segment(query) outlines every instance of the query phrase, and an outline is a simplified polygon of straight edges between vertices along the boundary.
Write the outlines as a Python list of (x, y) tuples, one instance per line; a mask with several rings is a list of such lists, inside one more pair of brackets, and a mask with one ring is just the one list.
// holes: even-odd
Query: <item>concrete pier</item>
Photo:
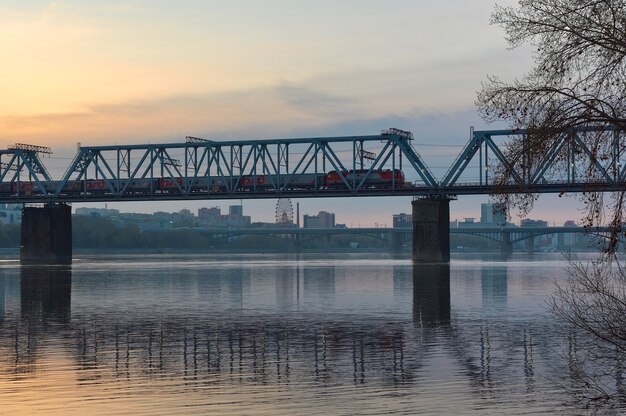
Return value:
[(502, 241), (500, 245), (500, 251), (502, 256), (506, 257), (512, 254), (513, 250), (513, 246), (511, 240), (511, 233), (507, 231), (502, 231)]
[(446, 198), (426, 198), (412, 201), (413, 237), (413, 245), (412, 258), (414, 262), (429, 262), (434, 263), (449, 262), (450, 258), (449, 213), (449, 207), (450, 199)]
[(526, 250), (529, 254), (533, 254), (535, 251), (535, 247), (534, 242), (535, 238), (534, 233), (532, 236), (527, 239), (526, 240)]
[(398, 253), (402, 251), (403, 233), (402, 235), (399, 231), (393, 230), (392, 229), (389, 233), (389, 249), (390, 253)]
[(72, 239), (71, 216), (71, 207), (64, 204), (47, 204), (43, 207), (25, 207), (23, 211), (21, 227), (20, 262), (24, 264), (70, 264), (72, 260)]

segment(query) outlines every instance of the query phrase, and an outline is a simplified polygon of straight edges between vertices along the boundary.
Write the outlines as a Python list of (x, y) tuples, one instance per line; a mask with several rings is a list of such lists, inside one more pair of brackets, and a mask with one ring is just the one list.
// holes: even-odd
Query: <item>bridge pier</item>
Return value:
[(71, 207), (65, 204), (47, 204), (43, 207), (24, 207), (21, 226), (20, 260), (21, 264), (71, 264), (72, 258), (72, 238), (71, 215)]
[(513, 251), (513, 245), (511, 242), (511, 233), (507, 231), (502, 231), (502, 241), (500, 247), (500, 251), (502, 255), (506, 257), (507, 256), (511, 255)]
[(414, 262), (423, 262), (440, 263), (449, 262), (450, 258), (450, 248), (449, 207), (450, 199), (445, 197), (431, 198), (419, 199), (412, 201), (413, 239), (412, 258)]
[(300, 234), (293, 234), (293, 241), (296, 252), (298, 252), (298, 254), (301, 250), (301, 247)]
[(534, 234), (530, 236), (532, 237), (527, 238), (526, 241), (526, 249), (529, 254), (533, 254), (535, 250), (534, 242), (535, 238)]
[(398, 253), (402, 251), (402, 243), (403, 235), (398, 231), (394, 230), (390, 230), (389, 233), (389, 251), (392, 253)]

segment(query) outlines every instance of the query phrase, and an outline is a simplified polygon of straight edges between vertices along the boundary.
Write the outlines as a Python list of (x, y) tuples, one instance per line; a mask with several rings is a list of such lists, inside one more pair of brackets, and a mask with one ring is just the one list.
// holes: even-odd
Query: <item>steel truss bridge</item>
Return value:
[[(215, 141), (191, 137), (181, 143), (81, 147), (62, 176), (54, 180), (40, 158), (40, 154), (49, 152), (49, 148), (19, 144), (0, 152), (0, 202), (27, 203), (215, 199), (242, 199), (296, 197), (412, 196), (433, 197), (501, 192), (522, 193), (550, 193), (623, 190), (626, 183), (625, 131), (602, 127), (575, 130), (562, 134), (541, 160), (533, 162), (523, 156), (513, 160), (507, 156), (507, 144), (512, 137), (526, 139), (530, 133), (524, 130), (499, 130), (473, 131), (469, 140), (442, 178), (436, 178), (419, 153), (411, 133), (396, 129), (383, 130), (381, 134), (368, 136), (330, 137), (235, 141)], [(596, 150), (598, 135), (605, 135), (611, 146), (600, 156)], [(511, 173), (507, 183), (494, 182), (498, 173), (505, 170)]]

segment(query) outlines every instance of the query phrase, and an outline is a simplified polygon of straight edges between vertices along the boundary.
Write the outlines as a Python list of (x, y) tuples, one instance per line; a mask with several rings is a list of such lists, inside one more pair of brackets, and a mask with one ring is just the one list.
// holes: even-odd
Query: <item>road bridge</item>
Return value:
[[(304, 237), (327, 237), (337, 235), (359, 235), (368, 236), (388, 242), (391, 251), (395, 251), (413, 236), (413, 227), (368, 227), (346, 228), (292, 228), (270, 227), (229, 228), (217, 227), (213, 228), (183, 227), (175, 230), (191, 230), (212, 235), (219, 238), (228, 238), (242, 236), (290, 236), (296, 244)], [(611, 231), (611, 227), (586, 227), (568, 226), (536, 227), (495, 226), (485, 225), (486, 226), (457, 227), (449, 229), (450, 234), (465, 235), (474, 235), (500, 243), (502, 253), (511, 253), (514, 244), (526, 241), (528, 251), (534, 251), (533, 240), (537, 237), (544, 235), (558, 235), (558, 249), (564, 249), (564, 240), (560, 237), (567, 234), (578, 234), (595, 235), (602, 238)]]
[[(499, 130), (473, 131), (469, 140), (441, 179), (437, 179), (419, 153), (412, 133), (392, 128), (370, 136), (324, 137), (259, 140), (220, 141), (191, 137), (180, 143), (80, 147), (64, 174), (54, 179), (38, 155), (51, 152), (46, 147), (18, 144), (0, 152), (0, 203), (41, 203), (58, 207), (42, 216), (34, 208), (24, 214), (23, 249), (22, 261), (67, 259), (69, 216), (70, 211), (57, 204), (79, 202), (155, 201), (161, 200), (295, 198), (384, 196), (413, 196), (414, 240), (414, 260), (447, 261), (449, 257), (449, 201), (461, 195), (504, 193), (556, 193), (597, 191), (606, 192), (623, 190), (626, 183), (626, 167), (623, 151), (624, 132), (606, 127), (591, 127), (573, 130), (561, 135), (541, 160), (533, 162), (525, 156), (513, 159), (508, 156), (506, 144), (511, 137), (526, 139), (530, 133), (525, 130)], [(604, 135), (613, 144), (607, 154), (596, 155), (594, 149), (599, 135)], [(50, 223), (65, 223), (65, 232)], [(498, 173), (510, 172), (505, 182)], [(27, 236), (37, 230), (36, 236)]]

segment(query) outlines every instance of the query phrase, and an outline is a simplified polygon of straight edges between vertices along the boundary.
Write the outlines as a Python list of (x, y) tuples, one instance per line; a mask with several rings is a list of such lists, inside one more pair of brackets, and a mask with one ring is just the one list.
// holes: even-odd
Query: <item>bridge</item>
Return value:
[[(183, 227), (175, 230), (191, 230), (212, 235), (218, 238), (227, 238), (243, 236), (287, 236), (291, 238), (298, 244), (303, 237), (313, 238), (328, 237), (336, 235), (358, 235), (367, 236), (387, 242), (391, 251), (397, 251), (405, 243), (411, 240), (413, 233), (413, 227), (368, 227), (346, 228), (291, 228), (269, 227), (229, 228), (213, 228)], [(611, 231), (611, 227), (584, 227), (572, 226), (534, 227), (496, 226), (483, 226), (457, 227), (448, 229), (450, 234), (465, 235), (472, 235), (498, 242), (501, 247), (501, 252), (505, 254), (511, 253), (515, 243), (526, 242), (526, 249), (530, 252), (534, 251), (534, 239), (539, 236), (546, 235), (557, 235), (559, 249), (564, 249), (564, 241), (561, 237), (567, 234), (579, 234), (594, 235), (600, 238), (604, 237)]]
[[(626, 183), (626, 167), (623, 152), (624, 131), (600, 126), (573, 130), (561, 135), (540, 161), (534, 161), (524, 152), (514, 159), (507, 156), (507, 140), (514, 137), (524, 140), (532, 133), (525, 130), (498, 130), (472, 131), (471, 137), (441, 179), (437, 179), (416, 148), (412, 133), (392, 128), (371, 136), (325, 137), (259, 140), (219, 141), (190, 137), (181, 143), (81, 147), (64, 173), (55, 180), (38, 155), (50, 152), (50, 148), (21, 144), (0, 151), (0, 203), (43, 203), (55, 209), (42, 217), (34, 208), (24, 212), (23, 243), (25, 254), (30, 251), (29, 244), (39, 245), (39, 254), (21, 256), (24, 261), (36, 260), (60, 243), (67, 261), (67, 210), (60, 204), (76, 202), (155, 201), (159, 200), (297, 198), (383, 196), (413, 196), (414, 232), (422, 236), (414, 241), (414, 259), (445, 261), (449, 258), (448, 224), (450, 200), (460, 195), (503, 193), (556, 193), (597, 191), (606, 192), (623, 190)], [(606, 154), (596, 155), (598, 135), (605, 135), (612, 145)], [(51, 231), (50, 222), (66, 224)], [(506, 181), (500, 180), (502, 171), (508, 173)], [(49, 240), (46, 248), (40, 245)]]

